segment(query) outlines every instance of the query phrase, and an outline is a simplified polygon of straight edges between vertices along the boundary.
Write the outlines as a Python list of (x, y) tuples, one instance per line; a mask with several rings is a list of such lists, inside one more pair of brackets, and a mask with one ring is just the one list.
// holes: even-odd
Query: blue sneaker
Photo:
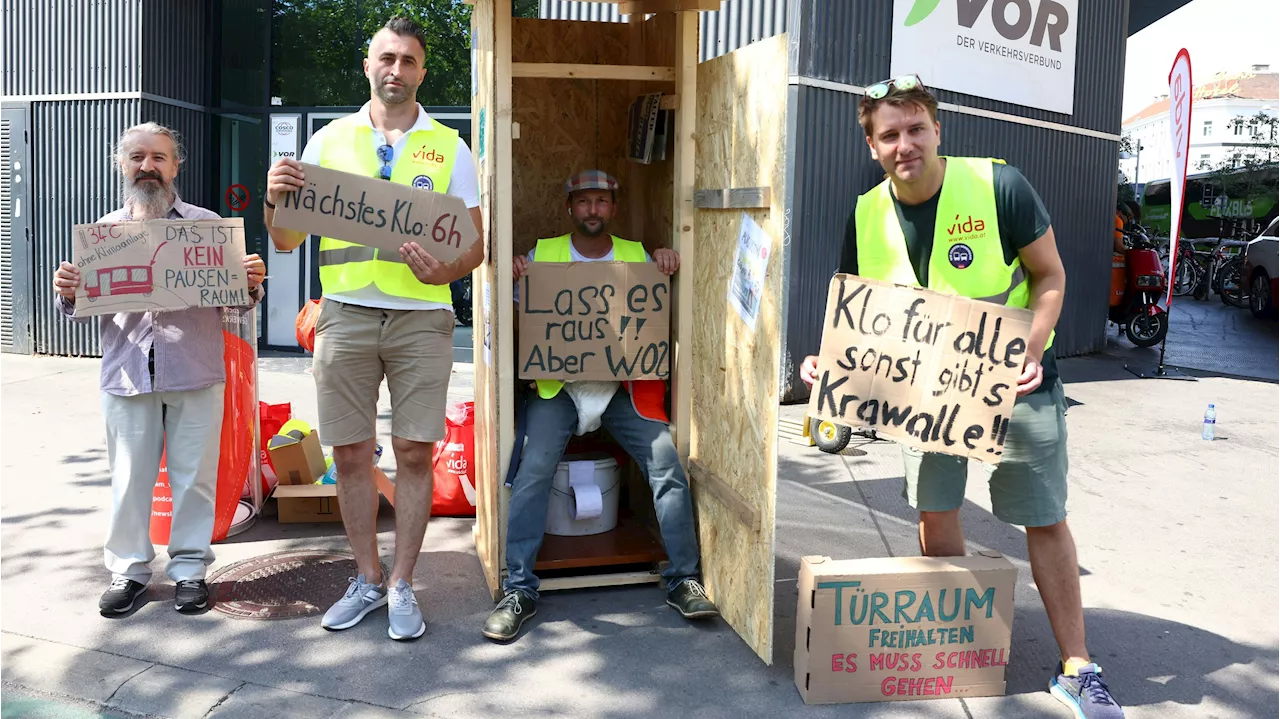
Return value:
[(1077, 676), (1068, 676), (1063, 673), (1063, 665), (1059, 662), (1055, 676), (1049, 684), (1049, 692), (1061, 702), (1072, 709), (1077, 719), (1123, 719), (1125, 713), (1112, 696), (1101, 676), (1101, 667), (1092, 663), (1081, 668)]

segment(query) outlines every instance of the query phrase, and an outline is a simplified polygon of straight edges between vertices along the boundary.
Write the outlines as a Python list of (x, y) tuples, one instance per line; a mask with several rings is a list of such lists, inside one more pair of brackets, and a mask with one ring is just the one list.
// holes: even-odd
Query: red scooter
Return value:
[(1108, 319), (1121, 327), (1130, 342), (1141, 347), (1151, 347), (1160, 343), (1168, 332), (1169, 323), (1167, 311), (1158, 304), (1167, 292), (1167, 280), (1155, 245), (1147, 235), (1138, 228), (1126, 233), (1126, 251), (1124, 255), (1113, 254), (1111, 293)]

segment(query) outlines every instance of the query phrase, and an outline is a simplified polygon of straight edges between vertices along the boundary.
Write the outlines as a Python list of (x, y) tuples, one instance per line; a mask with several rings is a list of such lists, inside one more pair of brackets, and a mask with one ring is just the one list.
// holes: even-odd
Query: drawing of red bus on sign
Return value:
[(150, 266), (123, 266), (96, 270), (88, 274), (84, 283), (89, 301), (95, 301), (99, 297), (132, 294), (148, 296), (152, 293), (152, 270)]

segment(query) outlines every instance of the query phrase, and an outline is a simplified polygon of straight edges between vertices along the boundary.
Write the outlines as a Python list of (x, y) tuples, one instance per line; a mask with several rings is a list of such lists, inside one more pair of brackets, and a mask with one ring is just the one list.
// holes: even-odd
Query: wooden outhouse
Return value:
[[(646, 249), (673, 248), (681, 254), (681, 267), (673, 279), (674, 302), (670, 325), (674, 352), (669, 399), (674, 439), (692, 484), (704, 582), (725, 619), (766, 662), (772, 662), (778, 397), (787, 209), (782, 203), (787, 172), (787, 39), (780, 35), (698, 64), (698, 11), (719, 8), (719, 0), (641, 0), (620, 3), (627, 24), (512, 18), (512, 0), (473, 0), (473, 150), (479, 172), (487, 253), (475, 276), (476, 546), (489, 588), (497, 599), (504, 569), (508, 473), (516, 431), (518, 380), (513, 349), (513, 255), (527, 253), (538, 239), (566, 234), (563, 184), (570, 175), (584, 169), (602, 169), (620, 180), (619, 207), (611, 232), (643, 243)], [(543, 591), (659, 581), (660, 550), (648, 486), (633, 466), (624, 473), (624, 515), (614, 532), (588, 537), (547, 539), (537, 562)], [(728, 295), (746, 214), (768, 234), (769, 257), (754, 330), (731, 306)], [(630, 106), (639, 95), (662, 92), (661, 107), (673, 113), (665, 159), (642, 163), (628, 160)]]

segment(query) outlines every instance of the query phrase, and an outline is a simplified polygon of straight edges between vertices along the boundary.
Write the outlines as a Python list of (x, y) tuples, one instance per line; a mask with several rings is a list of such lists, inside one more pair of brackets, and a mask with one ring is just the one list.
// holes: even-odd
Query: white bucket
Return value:
[[(600, 534), (613, 530), (617, 524), (620, 487), (616, 461), (608, 457), (600, 458), (598, 454), (597, 455), (567, 456), (557, 466), (549, 498), (545, 533), (560, 536), (582, 536)], [(594, 478), (602, 496), (600, 517), (574, 520), (575, 499), (570, 492), (570, 480), (569, 461), (594, 460)]]

